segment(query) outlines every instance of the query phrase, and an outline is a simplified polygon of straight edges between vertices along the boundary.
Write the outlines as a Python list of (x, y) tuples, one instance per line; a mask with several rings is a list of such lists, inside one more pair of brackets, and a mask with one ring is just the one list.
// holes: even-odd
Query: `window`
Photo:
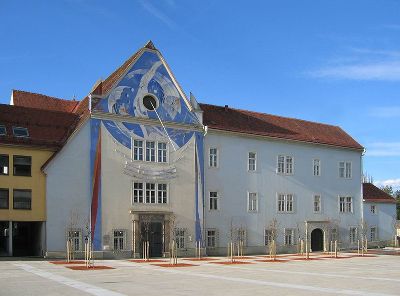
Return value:
[(285, 241), (285, 245), (287, 246), (294, 245), (294, 229), (288, 228), (284, 230)]
[(370, 230), (370, 241), (377, 241), (377, 227), (371, 227)]
[(341, 161), (343, 162), (339, 162), (339, 177), (342, 178), (351, 178), (352, 176), (352, 169), (351, 162), (345, 162)]
[(13, 159), (13, 165), (14, 171), (13, 171), (15, 176), (31, 176), (31, 162), (32, 160), (30, 156), (14, 156)]
[(207, 231), (207, 247), (210, 248), (214, 248), (216, 247), (217, 235), (217, 231), (214, 229), (210, 229), (208, 230)]
[(237, 230), (236, 228), (235, 234), (234, 232), (235, 236), (236, 242), (238, 242), (242, 241), (244, 245), (246, 241), (246, 229), (244, 228), (238, 228)]
[(135, 182), (134, 184), (133, 197), (133, 203), (143, 203), (143, 183), (139, 183)]
[(158, 145), (158, 162), (165, 163), (167, 162), (167, 144), (165, 143), (159, 142)]
[(13, 135), (16, 137), (29, 137), (29, 134), (27, 128), (23, 127), (12, 127), (13, 131)]
[(376, 214), (377, 213), (377, 209), (376, 205), (371, 205), (370, 207), (370, 211), (372, 214)]
[(134, 151), (133, 160), (136, 160), (143, 161), (143, 141), (141, 140), (134, 140), (133, 143), (134, 147)]
[(176, 245), (178, 249), (182, 249), (185, 248), (185, 230), (181, 228), (177, 228), (175, 231), (176, 243)]
[(125, 231), (123, 230), (114, 230), (113, 233), (114, 234), (113, 236), (114, 250), (123, 250), (125, 245)]
[(319, 195), (314, 195), (314, 199), (313, 204), (314, 213), (321, 213), (321, 196)]
[(313, 175), (315, 176), (319, 176), (321, 175), (320, 166), (320, 160), (318, 159), (314, 159), (313, 162)]
[(293, 194), (278, 194), (278, 212), (281, 213), (288, 213), (293, 212), (293, 208), (294, 198)]
[(209, 151), (209, 166), (212, 167), (217, 167), (218, 165), (218, 152), (217, 148), (210, 148)]
[(155, 199), (156, 193), (156, 188), (154, 183), (146, 183), (146, 189), (145, 202), (148, 203), (156, 203), (156, 197)]
[(167, 204), (167, 184), (158, 184), (158, 201), (156, 202), (161, 203)]
[(157, 101), (155, 97), (149, 94), (147, 95), (145, 95), (142, 100), (144, 107), (150, 111), (152, 111), (157, 108)]
[(256, 153), (254, 152), (249, 152), (248, 155), (248, 170), (251, 171), (256, 171)]
[(164, 183), (149, 183), (133, 182), (133, 196), (132, 203), (139, 203), (164, 204), (168, 203), (168, 185)]
[(282, 174), (286, 174), (288, 175), (293, 174), (294, 165), (293, 164), (293, 157), (291, 156), (286, 156), (280, 155), (278, 156), (277, 165), (277, 173)]
[(336, 241), (338, 240), (338, 233), (337, 228), (333, 228), (332, 230), (331, 228), (331, 241), (335, 242)]
[(218, 200), (218, 193), (216, 192), (210, 192), (209, 195), (209, 210), (217, 210), (219, 209)]
[(350, 227), (349, 235), (349, 239), (350, 243), (355, 243), (357, 240), (357, 228), (355, 227)]
[(80, 251), (81, 247), (81, 231), (77, 229), (71, 229), (67, 231), (67, 238), (71, 243), (71, 244), (73, 251)]
[(271, 229), (264, 229), (264, 243), (266, 246), (270, 245), (270, 244), (272, 241), (273, 240), (272, 231)]
[(9, 190), (7, 189), (0, 189), (0, 209), (9, 209)]
[(251, 192), (249, 192), (248, 195), (248, 211), (251, 212), (257, 212), (258, 210), (258, 202), (257, 193)]
[(146, 161), (153, 162), (155, 162), (155, 142), (151, 141), (146, 141)]
[(13, 208), (16, 209), (23, 209), (30, 210), (31, 208), (31, 202), (32, 194), (31, 190), (27, 190), (15, 189), (13, 192)]
[(6, 127), (4, 125), (0, 125), (0, 136), (3, 136), (7, 134), (6, 131)]
[(341, 213), (351, 213), (353, 212), (353, 208), (352, 197), (339, 197), (339, 208)]
[(9, 173), (9, 156), (7, 155), (0, 155), (0, 175), (8, 175)]

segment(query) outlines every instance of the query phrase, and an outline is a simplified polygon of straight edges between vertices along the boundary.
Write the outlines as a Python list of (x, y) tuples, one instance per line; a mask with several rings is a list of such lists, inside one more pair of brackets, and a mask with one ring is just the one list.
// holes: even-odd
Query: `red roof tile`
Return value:
[(392, 203), (396, 203), (396, 201), (393, 197), (382, 190), (371, 183), (363, 183), (363, 199), (368, 202), (373, 202)]
[(212, 129), (228, 131), (269, 137), (282, 139), (293, 140), (311, 143), (323, 144), (360, 150), (363, 150), (363, 147), (344, 131), (340, 127), (302, 120), (278, 116), (255, 112), (231, 108), (206, 104), (199, 104), (203, 112), (203, 124)]
[[(0, 144), (7, 144), (29, 146), (40, 146), (57, 149), (61, 147), (65, 142), (67, 138), (73, 131), (79, 120), (79, 116), (75, 114), (71, 113), (48, 110), (43, 110), (18, 106), (0, 104), (0, 125), (5, 125), (7, 133), (5, 136), (0, 136)], [(29, 137), (23, 138), (14, 137), (12, 129), (13, 126), (24, 127), (28, 129)]]
[(13, 98), (13, 104), (16, 106), (20, 106), (40, 109), (56, 111), (67, 112), (72, 112), (74, 108), (78, 105), (78, 101), (65, 100), (63, 99), (52, 97), (46, 95), (34, 93), (18, 90), (13, 90), (12, 94)]

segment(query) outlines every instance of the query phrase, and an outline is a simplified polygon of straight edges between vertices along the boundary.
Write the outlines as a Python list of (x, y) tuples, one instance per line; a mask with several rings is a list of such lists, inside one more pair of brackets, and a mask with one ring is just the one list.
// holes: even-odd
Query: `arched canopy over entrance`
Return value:
[(311, 250), (314, 251), (323, 251), (323, 240), (324, 242), (323, 235), (324, 237), (323, 232), (320, 228), (315, 228), (311, 233)]

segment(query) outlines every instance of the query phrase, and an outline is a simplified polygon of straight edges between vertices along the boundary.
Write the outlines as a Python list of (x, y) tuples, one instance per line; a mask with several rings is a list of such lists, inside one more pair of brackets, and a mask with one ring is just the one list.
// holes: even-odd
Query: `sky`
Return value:
[(303, 1), (209, 0), (194, 1), (182, 0), (154, 0), (108, 1), (80, 0), (36, 1), (0, 0), (0, 103), (8, 104), (12, 88), (68, 99), (81, 99), (88, 94), (96, 81), (106, 77), (149, 40), (160, 50), (186, 93), (192, 92), (199, 102), (221, 105), (331, 124), (340, 126), (366, 148), (363, 170), (379, 185), (391, 185), (400, 190), (400, 1), (370, 0)]

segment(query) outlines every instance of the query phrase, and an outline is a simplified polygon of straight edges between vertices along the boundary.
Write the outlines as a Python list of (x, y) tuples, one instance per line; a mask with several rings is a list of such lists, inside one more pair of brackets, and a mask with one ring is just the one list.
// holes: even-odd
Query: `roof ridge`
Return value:
[(45, 94), (34, 92), (22, 90), (14, 89), (12, 89), (12, 92), (19, 92), (29, 94), (37, 95), (49, 98), (50, 99), (60, 100), (61, 101), (72, 102), (76, 103), (80, 101), (74, 100), (70, 100), (56, 97), (47, 95)]
[[(244, 109), (237, 108), (233, 108), (228, 106), (229, 109), (256, 114), (272, 116), (280, 118), (290, 119), (304, 122), (311, 123), (319, 125), (328, 126), (339, 128), (342, 130), (340, 127), (341, 126), (331, 124), (318, 122), (309, 120), (300, 119), (298, 118), (285, 116), (277, 115), (269, 113), (258, 112)], [(224, 106), (215, 105), (211, 104), (203, 103), (198, 103), (201, 105), (215, 106), (216, 107), (224, 108)]]
[(5, 106), (9, 108), (15, 108), (26, 109), (38, 111), (44, 112), (55, 113), (67, 114), (78, 115), (72, 112), (62, 111), (58, 110), (46, 109), (34, 107), (21, 106), (17, 105), (1, 104), (0, 102), (0, 106)]

